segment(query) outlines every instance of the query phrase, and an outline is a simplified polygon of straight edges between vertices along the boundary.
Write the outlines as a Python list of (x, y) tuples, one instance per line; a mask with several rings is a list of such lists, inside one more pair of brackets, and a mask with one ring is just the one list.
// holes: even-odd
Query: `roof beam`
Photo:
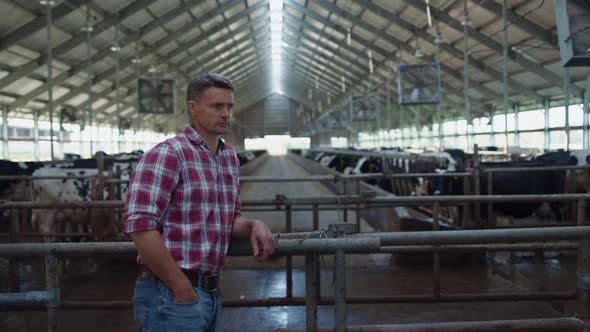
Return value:
[[(142, 0), (135, 2), (115, 13), (97, 24), (94, 25), (91, 34), (91, 38), (95, 37), (99, 34), (112, 27), (120, 20), (124, 19), (134, 14), (148, 5), (156, 1), (154, 0)], [(46, 63), (46, 56), (41, 54), (38, 58), (18, 67), (18, 69), (0, 80), (0, 89), (1, 89), (11, 84), (22, 77), (28, 75), (38, 69)], [(68, 52), (82, 43), (86, 42), (87, 38), (87, 32), (83, 31), (80, 31), (64, 42), (54, 48), (52, 52), (55, 59), (59, 59), (60, 56)], [(107, 49), (101, 52), (101, 57), (97, 57), (98, 60), (109, 54)]]
[[(175, 32), (173, 36), (167, 36), (170, 38), (176, 38), (188, 32), (193, 25), (212, 18), (218, 15), (229, 8), (234, 6), (240, 3), (229, 2), (216, 8), (214, 11), (205, 13), (199, 18), (199, 22), (189, 22)], [(143, 56), (156, 56), (161, 63), (168, 63), (170, 56), (163, 57), (158, 55), (157, 50), (170, 41), (165, 37), (153, 45), (147, 48), (142, 50)], [(54, 78), (54, 84), (58, 85), (70, 77), (75, 75), (85, 69), (87, 65), (86, 61), (82, 61), (69, 70)], [(24, 104), (36, 96), (46, 91), (48, 86), (44, 84), (16, 101), (9, 105), (10, 108), (14, 108)], [(143, 35), (156, 28), (173, 18), (165, 14), (157, 20), (152, 21), (140, 29), (140, 36)], [(120, 65), (119, 67), (121, 71), (128, 67), (133, 65), (130, 58), (120, 59)], [(106, 79), (115, 73), (115, 67), (100, 74)], [(187, 3), (183, 2), (179, 7), (183, 8), (182, 12), (185, 10), (190, 10), (191, 6)], [(169, 66), (176, 71), (179, 75), (187, 75), (176, 67), (173, 63)], [(132, 42), (134, 38), (130, 36), (126, 36), (121, 44)], [(71, 98), (75, 95), (83, 91), (83, 89), (72, 95), (69, 92), (68, 97)], [(245, 11), (233, 17), (233, 19), (249, 11)], [(184, 43), (180, 46), (195, 46)], [(203, 36), (199, 36), (203, 40), (207, 38)], [(92, 57), (93, 59), (98, 57), (99, 54)], [(100, 81), (98, 75), (96, 81)], [(58, 105), (57, 100), (54, 104)], [(95, 59), (96, 62), (101, 59)], [(166, 16), (165, 20), (161, 19)], [(252, 6), (250, 9), (256, 7)]]
[[(140, 36), (149, 32), (183, 12), (190, 9), (185, 2), (182, 6), (182, 11), (178, 12), (178, 8), (173, 10), (176, 15), (173, 17), (167, 13), (155, 21), (149, 23), (141, 29)], [(86, 92), (87, 88), (83, 86), (71, 91), (54, 102), (57, 105), (63, 103), (81, 93)], [(164, 38), (148, 48), (149, 50), (144, 50), (144, 56), (157, 54), (157, 50), (165, 45), (169, 41)], [(99, 82), (107, 79), (115, 73), (115, 68), (110, 68), (95, 77), (94, 81)], [(227, 4), (217, 8), (215, 11), (203, 14), (199, 20), (208, 19), (216, 16), (224, 10), (227, 10)], [(201, 35), (200, 36), (180, 45), (175, 51), (181, 50), (183, 51), (190, 46), (194, 46), (193, 42), (197, 39), (202, 41), (207, 38)], [(120, 66), (120, 71), (124, 70), (130, 66), (136, 66), (131, 62), (131, 58), (121, 59)], [(175, 38), (187, 32), (191, 25), (199, 22), (189, 22), (179, 29), (182, 33), (175, 33)], [(122, 87), (131, 82), (136, 75), (132, 74), (127, 78), (121, 80), (120, 85)], [(111, 92), (107, 90), (107, 93), (99, 96), (92, 96), (97, 99), (104, 98)], [(184, 76), (188, 74), (180, 69), (176, 69), (179, 75)], [(241, 18), (245, 14), (241, 13), (231, 19), (230, 22), (237, 20), (237, 16)], [(252, 6), (246, 13), (250, 10), (256, 10), (262, 6)], [(168, 54), (163, 62), (171, 58), (170, 54)], [(111, 91), (114, 91), (114, 85), (112, 85)], [(236, 4), (232, 2), (232, 6)], [(175, 65), (171, 67), (177, 68)], [(158, 57), (164, 59), (164, 57)]]
[[(45, 15), (38, 15), (35, 19), (12, 32), (3, 38), (0, 39), (0, 51), (4, 50), (46, 27), (47, 20)], [(73, 11), (91, 1), (89, 0), (69, 0), (67, 4), (60, 4), (51, 10), (51, 15), (53, 20), (56, 21), (69, 14)]]
[[(507, 10), (507, 19), (513, 24), (525, 32), (551, 46), (555, 46), (558, 42), (556, 34), (550, 29), (546, 29), (532, 21), (523, 17), (512, 10)], [(494, 1), (473, 1), (473, 3), (495, 14), (501, 18), (502, 16), (502, 5)]]
[[(229, 57), (237, 53), (242, 54), (245, 49), (239, 50), (237, 46), (238, 42), (234, 40), (234, 42), (228, 45), (222, 49), (217, 52), (222, 53), (230, 49), (236, 49)], [(134, 82), (136, 76), (132, 74), (126, 78), (122, 79), (120, 83), (120, 87), (124, 87), (130, 83)], [(114, 91), (114, 84), (111, 89), (108, 89), (99, 95), (94, 97), (96, 99), (105, 98)], [(117, 102), (113, 100), (105, 105), (98, 110), (98, 112), (103, 111), (107, 108), (115, 104)], [(182, 69), (183, 75), (182, 77), (190, 78), (191, 76), (189, 73), (193, 71), (186, 68)], [(185, 49), (184, 44), (189, 44), (193, 45), (194, 40), (191, 40), (179, 46), (176, 50)], [(223, 37), (226, 38), (232, 38), (236, 34), (240, 32), (236, 30), (230, 34)], [(268, 27), (262, 26), (254, 31), (259, 31), (268, 30)], [(247, 35), (239, 41), (250, 40), (252, 36)], [(217, 59), (215, 54), (207, 59), (208, 62)], [(223, 59), (217, 62), (217, 65), (221, 65), (223, 63)], [(258, 33), (254, 37), (262, 36), (262, 34)], [(166, 56), (172, 58), (170, 54)], [(204, 38), (200, 36), (196, 38)], [(103, 76), (104, 73), (98, 76)], [(242, 30), (241, 28), (237, 30)], [(172, 51), (172, 53), (176, 51)]]
[[(436, 43), (434, 42), (435, 36), (428, 32), (428, 26), (421, 28), (405, 20), (399, 15), (393, 15), (393, 13), (389, 13), (385, 8), (371, 2), (363, 0), (354, 0), (358, 3), (365, 6), (375, 14), (383, 18), (392, 22), (408, 32), (414, 33), (419, 36), (422, 40), (427, 42), (436, 47), (437, 47)], [(469, 55), (469, 62), (475, 68), (499, 81), (502, 81), (502, 73), (481, 61)], [(531, 99), (542, 100), (544, 97), (533, 90), (516, 81), (509, 79), (509, 85), (513, 88), (520, 91)], [(463, 60), (463, 51), (457, 49), (450, 44), (444, 41), (439, 44), (440, 49), (448, 53), (458, 59)], [(491, 3), (493, 2), (487, 1), (485, 3)], [(500, 5), (500, 14), (502, 9)]]
[[(302, 12), (323, 24), (339, 32), (345, 36), (347, 32), (344, 28), (341, 27), (310, 10), (297, 4), (290, 0), (286, 0), (285, 3), (291, 7), (301, 12)], [(373, 49), (385, 59), (391, 58), (395, 61), (401, 61), (390, 52), (361, 38), (354, 40), (368, 49)], [(453, 93), (462, 98), (463, 94), (462, 90), (449, 86), (445, 86), (445, 91)], [(447, 68), (446, 72), (450, 73), (452, 78), (454, 78), (461, 82), (462, 82), (462, 76), (451, 69)], [(353, 53), (359, 53), (346, 45), (342, 42), (338, 43)], [(403, 45), (405, 43), (398, 40), (390, 41), (394, 45)], [(377, 65), (374, 72), (379, 73)], [(369, 80), (375, 76), (373, 75), (369, 75)], [(388, 78), (383, 75), (384, 82)], [(479, 103), (475, 100), (474, 100), (473, 104)], [(442, 70), (445, 70), (445, 66), (442, 66)], [(456, 105), (456, 103), (450, 102), (451, 104)]]
[[(564, 81), (562, 77), (547, 69), (544, 66), (527, 59), (513, 52), (509, 52), (509, 58), (523, 67), (541, 78), (552, 85), (562, 86), (564, 85)], [(502, 54), (502, 45), (475, 29), (468, 26), (468, 33), (470, 37), (489, 48), (498, 54)], [(430, 6), (430, 11), (433, 17), (437, 18), (443, 23), (457, 31), (463, 33), (463, 28), (461, 22), (443, 11), (439, 10), (435, 6)], [(578, 97), (583, 96), (584, 91), (578, 86), (571, 83), (570, 88)], [(419, 3), (412, 0), (403, 0), (406, 4), (423, 11), (422, 4)]]
[[(413, 55), (414, 49), (404, 41), (398, 39), (378, 29), (362, 20), (358, 17), (324, 0), (317, 0), (315, 3), (348, 20), (368, 31), (372, 33), (378, 38), (384, 39), (394, 45), (398, 45), (399, 48)], [(494, 99), (501, 100), (502, 96), (495, 91), (486, 87), (479, 82), (470, 79), (470, 84), (481, 93), (489, 98)], [(443, 71), (459, 80), (463, 80), (463, 75), (453, 69), (442, 63), (440, 63), (441, 71)], [(436, 61), (431, 55), (426, 55), (422, 58), (427, 61)], [(375, 47), (371, 47), (373, 50)]]

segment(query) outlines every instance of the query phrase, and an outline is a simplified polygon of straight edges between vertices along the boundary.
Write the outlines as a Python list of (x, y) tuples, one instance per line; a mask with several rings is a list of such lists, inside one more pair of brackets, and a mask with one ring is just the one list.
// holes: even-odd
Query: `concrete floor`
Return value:
[[(487, 264), (443, 265), (441, 272), (442, 291), (448, 293), (510, 292), (527, 291), (572, 291), (575, 286), (575, 262), (569, 257), (563, 257), (555, 253), (547, 253), (544, 259), (535, 261), (531, 255), (496, 254), (487, 258)], [(571, 303), (515, 302), (490, 302), (484, 303), (406, 304), (348, 305), (348, 325), (439, 322), (472, 320), (491, 320), (571, 316)], [(425, 294), (432, 292), (432, 272), (429, 266), (401, 267), (392, 262), (390, 254), (347, 255), (347, 291), (350, 296)], [(221, 283), (224, 300), (255, 299), (284, 296), (286, 290), (284, 258), (275, 259), (262, 263), (253, 258), (229, 257)], [(93, 299), (130, 300), (136, 271), (133, 260), (112, 258), (105, 262), (97, 272), (89, 276), (70, 277), (65, 282), (63, 297), (69, 299), (88, 300)], [(223, 331), (271, 331), (277, 328), (305, 326), (305, 307), (265, 307), (261, 308), (224, 308)], [(134, 331), (131, 310), (84, 310), (80, 311), (60, 311), (59, 316), (59, 331)], [(319, 183), (245, 183), (242, 187), (242, 199), (259, 198), (273, 198), (279, 193), (292, 197), (332, 195), (333, 194)], [(0, 312), (0, 331), (46, 331), (44, 312)], [(279, 176), (287, 177), (307, 175), (305, 171), (284, 157), (271, 157), (252, 175)], [(23, 290), (41, 290), (43, 285), (39, 278), (43, 273), (38, 263), (22, 265)], [(273, 232), (284, 232), (285, 212), (244, 212), (245, 217), (260, 219), (267, 223)], [(321, 273), (321, 294), (332, 295), (332, 259), (327, 255)], [(294, 296), (303, 296), (305, 283), (302, 258), (294, 258)], [(293, 211), (293, 223), (295, 231), (310, 231), (312, 226), (311, 211)], [(332, 327), (334, 323), (333, 307), (321, 306), (318, 311), (320, 327)], [(341, 215), (334, 211), (320, 211), (320, 228), (343, 219)], [(6, 281), (6, 261), (0, 261), (0, 281)], [(373, 231), (363, 220), (361, 227), (362, 232)], [(354, 212), (349, 212), (349, 220), (355, 220)]]

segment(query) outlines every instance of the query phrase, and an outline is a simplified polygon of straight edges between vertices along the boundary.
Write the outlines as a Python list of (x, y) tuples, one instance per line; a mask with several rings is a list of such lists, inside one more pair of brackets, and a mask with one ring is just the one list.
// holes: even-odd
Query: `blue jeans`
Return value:
[(134, 319), (140, 332), (164, 332), (205, 331), (212, 332), (221, 331), (221, 293), (219, 289), (210, 293), (201, 288), (193, 287), (198, 295), (198, 299), (192, 303), (180, 304), (174, 303), (173, 294), (165, 284), (158, 280), (137, 278), (133, 297), (134, 311)]

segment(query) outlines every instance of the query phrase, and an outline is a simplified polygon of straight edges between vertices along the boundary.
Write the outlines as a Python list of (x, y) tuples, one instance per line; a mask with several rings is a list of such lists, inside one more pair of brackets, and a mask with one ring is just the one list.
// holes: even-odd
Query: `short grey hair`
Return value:
[(187, 101), (191, 100), (196, 101), (202, 96), (202, 94), (206, 89), (214, 87), (234, 91), (234, 87), (230, 80), (219, 74), (206, 72), (197, 75), (193, 77), (187, 85), (186, 98)]

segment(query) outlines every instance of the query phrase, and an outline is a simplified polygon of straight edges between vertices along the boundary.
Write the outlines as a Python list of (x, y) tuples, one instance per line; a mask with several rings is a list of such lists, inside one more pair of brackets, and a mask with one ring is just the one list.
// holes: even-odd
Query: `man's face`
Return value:
[(230, 122), (230, 116), (234, 101), (233, 93), (231, 90), (213, 87), (205, 90), (198, 101), (191, 100), (187, 101), (187, 107), (190, 113), (193, 127), (202, 135), (223, 135), (229, 130)]

